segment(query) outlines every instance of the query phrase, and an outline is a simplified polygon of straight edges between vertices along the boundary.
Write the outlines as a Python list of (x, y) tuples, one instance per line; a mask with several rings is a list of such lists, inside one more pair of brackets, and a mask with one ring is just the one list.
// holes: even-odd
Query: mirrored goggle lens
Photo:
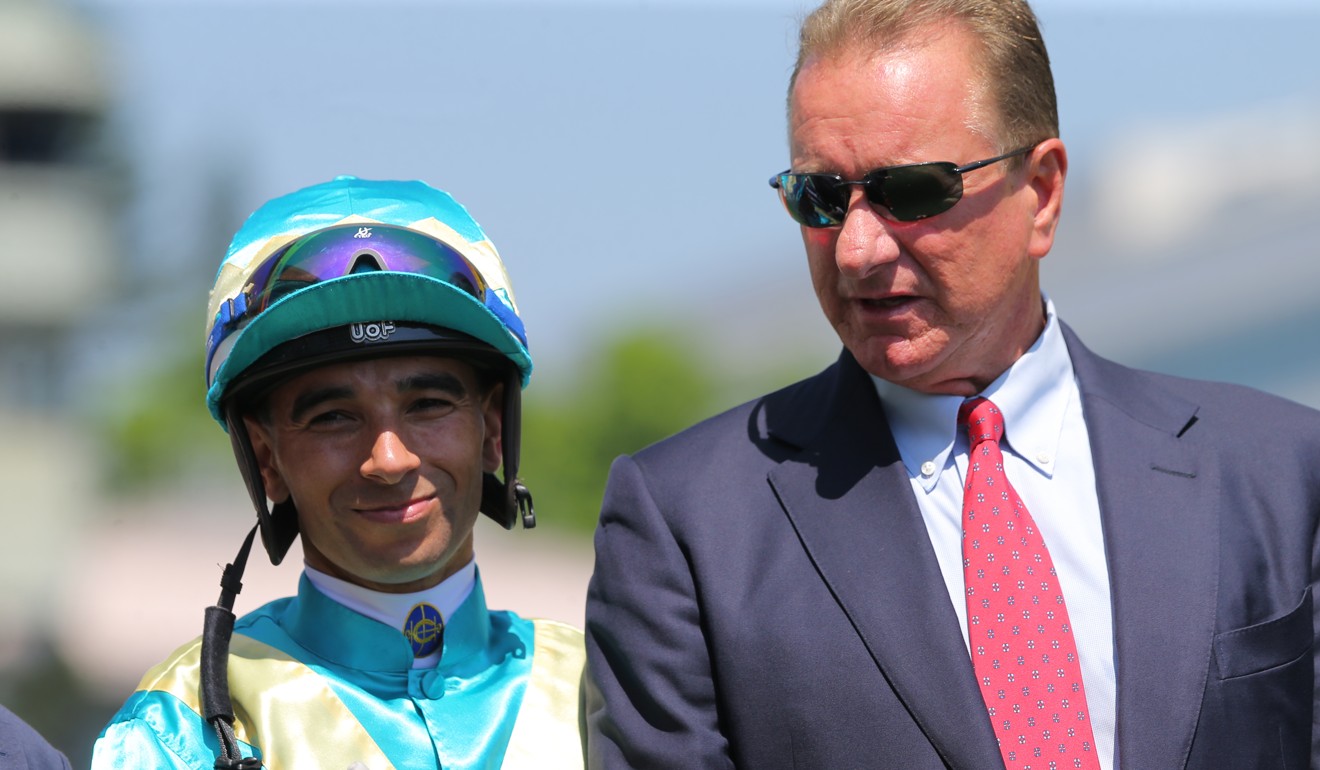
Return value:
[(419, 274), (438, 279), (458, 288), (484, 302), (486, 286), (476, 269), (452, 247), (419, 232), (399, 227), (351, 225), (331, 228), (297, 240), (269, 257), (254, 273), (245, 292), (249, 297), (248, 315), (253, 317), (287, 294), (317, 283), (358, 272), (379, 271)]
[(804, 226), (814, 228), (834, 227), (842, 224), (847, 211), (851, 188), (860, 184), (869, 202), (880, 207), (883, 214), (896, 221), (916, 221), (947, 211), (961, 198), (963, 190), (961, 176), (953, 163), (934, 162), (873, 170), (861, 181), (850, 181), (834, 174), (800, 174), (788, 172), (779, 175), (772, 183), (779, 188), (781, 199), (792, 218)]
[(288, 294), (315, 284), (359, 272), (379, 271), (425, 275), (452, 285), (484, 303), (487, 289), (486, 282), (468, 260), (450, 246), (425, 234), (405, 228), (380, 225), (347, 225), (328, 228), (298, 239), (271, 255), (256, 269), (240, 294), (222, 305), (212, 329), (209, 348), (212, 352), (221, 340)]

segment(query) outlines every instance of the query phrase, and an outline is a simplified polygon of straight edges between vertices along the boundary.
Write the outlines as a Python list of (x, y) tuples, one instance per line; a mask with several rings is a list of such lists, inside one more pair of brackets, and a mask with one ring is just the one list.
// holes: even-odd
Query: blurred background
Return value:
[[(263, 200), (344, 172), (372, 178), (420, 178), (450, 191), (470, 208), (502, 252), (517, 290), (538, 366), (527, 398), (524, 472), (543, 524), (535, 532), (480, 530), (477, 544), (492, 605), (580, 623), (594, 522), (609, 461), (714, 412), (827, 366), (839, 350), (810, 289), (798, 234), (765, 181), (787, 165), (782, 105), (804, 0), (599, 0), (299, 2), (287, 0), (0, 0), (0, 299), (0, 488), (4, 489), (0, 605), (0, 697), (84, 767), (96, 734), (147, 668), (194, 635), (252, 518), (225, 436), (202, 407), (202, 332), (206, 293), (231, 233)], [(1061, 238), (1045, 265), (1045, 286), (1064, 316), (1097, 351), (1138, 367), (1240, 382), (1320, 407), (1320, 58), (1320, 6), (1312, 0), (1123, 1), (1037, 0), (1053, 61), (1072, 166)], [(239, 612), (295, 590), (299, 553), (277, 568), (254, 556)]]

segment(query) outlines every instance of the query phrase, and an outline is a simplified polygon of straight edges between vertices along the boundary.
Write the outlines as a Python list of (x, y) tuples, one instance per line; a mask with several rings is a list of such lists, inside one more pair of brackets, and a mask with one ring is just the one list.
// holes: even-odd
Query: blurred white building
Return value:
[(99, 126), (109, 102), (97, 38), (83, 23), (60, 6), (38, 0), (0, 0), (0, 245), (0, 438), (0, 476), (6, 532), (0, 569), (0, 665), (12, 665), (51, 633), (53, 598), (67, 564), (64, 556), (76, 530), (91, 518), (96, 499), (97, 457), (71, 410), (68, 349), (73, 332), (94, 320), (113, 282), (117, 238), (110, 176), (98, 159)]

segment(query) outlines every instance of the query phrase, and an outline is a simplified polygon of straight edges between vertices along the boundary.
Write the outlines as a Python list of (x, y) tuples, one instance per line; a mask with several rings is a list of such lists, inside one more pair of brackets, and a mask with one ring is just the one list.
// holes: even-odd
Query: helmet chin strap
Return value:
[(536, 521), (532, 497), (530, 492), (525, 485), (520, 482), (514, 481), (514, 487), (516, 502), (516, 506), (525, 529), (530, 529), (536, 527)]
[(225, 409), (226, 426), (239, 467), (257, 516), (262, 542), (274, 566), (280, 564), (298, 534), (296, 510), (291, 501), (276, 503), (272, 510), (269, 506), (257, 459), (243, 419), (237, 407), (232, 404)]
[(235, 620), (233, 604), (242, 587), (241, 579), (258, 528), (254, 526), (249, 532), (234, 561), (225, 567), (221, 581), (222, 590), (216, 605), (207, 608), (205, 613), (200, 664), (200, 697), (203, 717), (215, 730), (220, 747), (220, 754), (213, 765), (216, 770), (260, 770), (261, 760), (251, 757), (242, 757), (233, 728), (235, 717), (228, 687), (227, 668), (229, 646)]
[(520, 520), (525, 530), (536, 527), (536, 520), (531, 493), (524, 484), (508, 476), (502, 482), (494, 473), (485, 473), (483, 477), (481, 511), (506, 529), (513, 530)]
[(521, 383), (520, 376), (516, 369), (510, 369), (505, 378), (503, 396), (505, 400), (502, 411), (501, 440), (503, 453), (502, 462), (503, 482), (492, 473), (484, 473), (480, 510), (508, 530), (512, 530), (520, 520), (525, 529), (535, 528), (536, 521), (532, 498), (528, 488), (517, 479), (520, 459)]

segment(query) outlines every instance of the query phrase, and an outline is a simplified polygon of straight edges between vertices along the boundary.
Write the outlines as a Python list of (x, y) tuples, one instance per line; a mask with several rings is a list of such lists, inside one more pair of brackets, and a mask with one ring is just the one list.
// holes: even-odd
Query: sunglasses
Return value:
[(959, 201), (963, 194), (962, 174), (1029, 152), (1037, 145), (1031, 145), (991, 158), (959, 166), (951, 162), (932, 162), (884, 167), (870, 171), (860, 180), (846, 180), (836, 174), (783, 172), (771, 178), (768, 184), (778, 190), (784, 206), (795, 221), (808, 228), (827, 228), (841, 226), (847, 213), (852, 186), (861, 186), (868, 201), (883, 208), (881, 214), (895, 221), (909, 222), (921, 220), (947, 211)]
[(283, 297), (312, 285), (360, 272), (379, 271), (424, 275), (444, 282), (485, 303), (487, 286), (479, 271), (464, 257), (450, 246), (423, 233), (398, 226), (352, 224), (330, 227), (295, 240), (272, 254), (256, 268), (240, 294), (221, 305), (208, 340), (208, 359), (222, 340), (241, 328)]

